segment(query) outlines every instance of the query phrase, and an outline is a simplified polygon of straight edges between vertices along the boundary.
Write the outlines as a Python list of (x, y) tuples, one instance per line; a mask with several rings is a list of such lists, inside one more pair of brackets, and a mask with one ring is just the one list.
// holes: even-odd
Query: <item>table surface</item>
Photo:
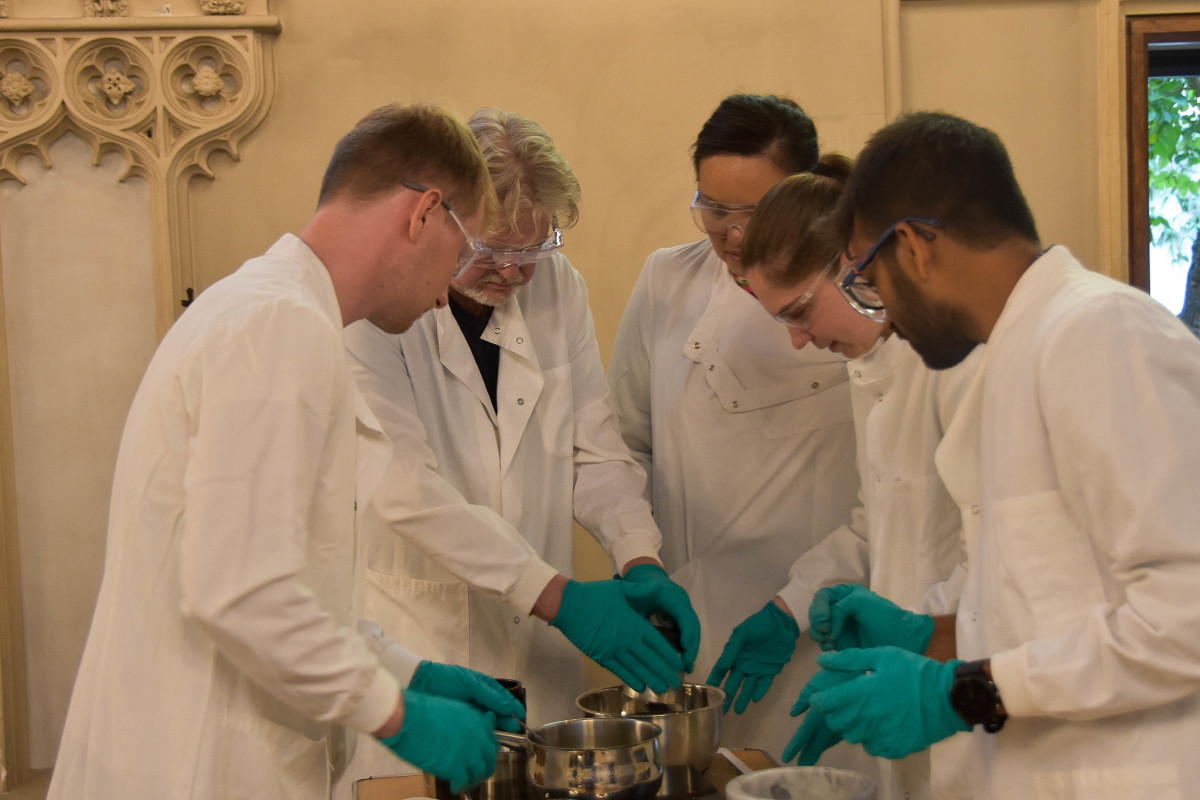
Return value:
[[(363, 779), (355, 783), (355, 800), (407, 800), (420, 797), (436, 797), (432, 776), (420, 774)], [(723, 798), (726, 783), (741, 772), (719, 751), (704, 776)], [(753, 771), (778, 766), (777, 762), (765, 751), (756, 749), (741, 749), (729, 751)]]

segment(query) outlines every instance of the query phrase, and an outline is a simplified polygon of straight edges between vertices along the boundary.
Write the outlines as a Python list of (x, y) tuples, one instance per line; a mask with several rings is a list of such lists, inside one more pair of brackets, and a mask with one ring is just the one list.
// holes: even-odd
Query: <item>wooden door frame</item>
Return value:
[(1129, 283), (1146, 291), (1150, 290), (1150, 232), (1148, 208), (1148, 174), (1147, 81), (1149, 74), (1149, 45), (1153, 43), (1179, 43), (1200, 42), (1200, 14), (1171, 14), (1127, 16), (1125, 21), (1126, 61), (1129, 276)]

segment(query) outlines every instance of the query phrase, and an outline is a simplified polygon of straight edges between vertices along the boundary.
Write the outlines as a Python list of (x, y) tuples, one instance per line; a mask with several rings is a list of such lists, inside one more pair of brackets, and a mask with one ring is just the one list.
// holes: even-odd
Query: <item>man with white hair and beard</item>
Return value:
[[(405, 334), (392, 335), (365, 322), (348, 328), (346, 340), (360, 388), (409, 469), (384, 477), (373, 505), (388, 523), (366, 537), (366, 616), (417, 653), (523, 682), (532, 724), (578, 716), (573, 699), (587, 689), (580, 649), (634, 688), (661, 691), (679, 683), (679, 670), (692, 668), (699, 644), (699, 623), (684, 589), (670, 581), (657, 558), (661, 538), (643, 494), (646, 476), (627, 450), (611, 407), (583, 279), (562, 254), (563, 229), (577, 222), (580, 188), (572, 170), (541, 126), (525, 117), (497, 109), (482, 109), (468, 121), (488, 164), (501, 206), (497, 222), (483, 235), (475, 265), (450, 283), (449, 305), (423, 317)], [(574, 582), (573, 518), (596, 537), (612, 559), (618, 580)], [(657, 610), (681, 628), (680, 653), (645, 618)]]

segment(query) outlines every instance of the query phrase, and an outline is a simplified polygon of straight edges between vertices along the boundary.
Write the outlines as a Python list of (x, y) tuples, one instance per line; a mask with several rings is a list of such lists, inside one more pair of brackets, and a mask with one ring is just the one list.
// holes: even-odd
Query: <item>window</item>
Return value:
[(1200, 184), (1200, 15), (1130, 17), (1127, 21), (1128, 106), (1130, 203), (1130, 283), (1146, 290), (1200, 333)]

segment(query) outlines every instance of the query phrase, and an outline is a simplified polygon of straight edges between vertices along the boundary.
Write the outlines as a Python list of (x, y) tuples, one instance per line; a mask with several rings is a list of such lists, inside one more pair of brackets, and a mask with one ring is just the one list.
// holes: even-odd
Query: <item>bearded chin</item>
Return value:
[(898, 269), (892, 269), (889, 273), (896, 296), (896, 305), (905, 318), (902, 322), (893, 315), (893, 326), (897, 334), (910, 343), (927, 367), (934, 370), (946, 370), (962, 362), (978, 344), (966, 335), (968, 319), (964, 311), (948, 305), (931, 302), (920, 294), (913, 283)]

